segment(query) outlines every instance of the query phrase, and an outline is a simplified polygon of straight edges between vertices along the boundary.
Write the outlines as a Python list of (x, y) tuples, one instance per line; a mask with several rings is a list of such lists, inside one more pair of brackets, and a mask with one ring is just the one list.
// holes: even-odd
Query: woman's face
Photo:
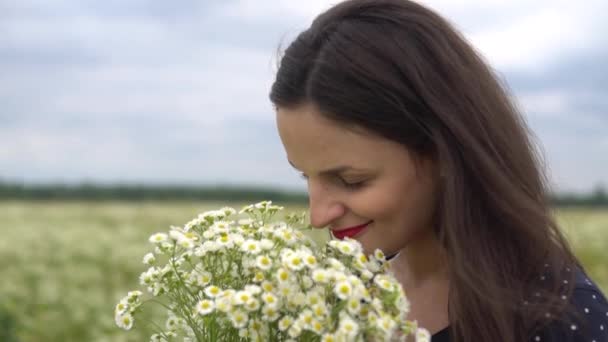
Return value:
[[(313, 105), (304, 105), (294, 109), (278, 108), (277, 113), (278, 130), (289, 161), (307, 179), (310, 202), (310, 221), (315, 228), (328, 228), (333, 232), (364, 225), (363, 230), (357, 229), (349, 231), (362, 244), (366, 252), (370, 253), (379, 248), (389, 255), (398, 252), (410, 242), (432, 233), (432, 216), (434, 211), (436, 179), (434, 164), (429, 161), (422, 161), (417, 171), (412, 154), (404, 146), (390, 140), (359, 130), (348, 129), (323, 117)], [(335, 233), (336, 238), (345, 234)]]

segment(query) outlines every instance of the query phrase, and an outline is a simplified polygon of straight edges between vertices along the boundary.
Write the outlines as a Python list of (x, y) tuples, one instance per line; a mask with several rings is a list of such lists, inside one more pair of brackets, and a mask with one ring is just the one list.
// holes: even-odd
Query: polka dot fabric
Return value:
[[(608, 342), (608, 301), (597, 286), (580, 269), (576, 269), (576, 282), (571, 301), (583, 320), (568, 325), (557, 323), (552, 324), (533, 336), (531, 342)], [(450, 342), (448, 327), (432, 336), (431, 342)]]
[(608, 342), (608, 301), (597, 286), (580, 269), (576, 269), (576, 285), (570, 300), (574, 305), (582, 320), (566, 325), (557, 323), (550, 325), (541, 332), (533, 337), (533, 342)]

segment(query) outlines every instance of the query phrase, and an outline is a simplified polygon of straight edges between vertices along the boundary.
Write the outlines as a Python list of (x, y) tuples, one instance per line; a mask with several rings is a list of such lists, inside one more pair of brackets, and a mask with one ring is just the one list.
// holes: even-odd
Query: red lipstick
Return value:
[(342, 240), (343, 239), (347, 237), (352, 238), (354, 237), (364, 230), (372, 221), (367, 222), (367, 223), (353, 227), (337, 230), (332, 230), (332, 235), (338, 239)]

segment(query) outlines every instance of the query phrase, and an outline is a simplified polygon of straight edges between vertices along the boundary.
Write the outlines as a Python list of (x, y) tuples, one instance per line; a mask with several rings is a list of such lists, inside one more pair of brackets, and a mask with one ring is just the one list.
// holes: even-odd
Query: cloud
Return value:
[[(286, 0), (181, 1), (178, 7), (175, 3), (135, 0), (123, 1), (25, 0), (0, 3), (0, 146), (0, 177), (29, 180), (180, 181), (195, 183), (267, 183), (303, 189), (303, 183), (288, 166), (274, 126), (274, 116), (267, 95), (274, 76), (276, 51), (281, 42), (287, 43), (317, 15), (337, 1), (318, 0), (302, 2)], [(606, 1), (511, 1), (436, 0), (423, 1), (455, 24), (508, 83), (547, 154), (553, 179), (559, 189), (585, 190), (600, 182), (608, 183), (608, 161), (598, 157), (607, 152), (608, 111), (607, 88), (608, 71), (607, 24), (602, 15), (608, 8)]]

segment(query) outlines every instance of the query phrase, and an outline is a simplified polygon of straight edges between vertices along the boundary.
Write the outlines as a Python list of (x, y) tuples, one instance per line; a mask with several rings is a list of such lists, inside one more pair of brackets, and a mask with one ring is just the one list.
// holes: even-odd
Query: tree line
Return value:
[[(225, 185), (215, 186), (144, 185), (130, 184), (111, 185), (89, 184), (85, 183), (72, 185), (60, 184), (23, 184), (0, 181), (0, 200), (76, 200), (93, 201), (116, 200), (134, 201), (155, 200), (159, 201), (168, 200), (173, 201), (177, 200), (190, 201), (196, 200), (207, 201), (229, 201), (252, 202), (263, 200), (271, 200), (278, 203), (293, 204), (305, 204), (308, 200), (307, 195), (302, 192), (291, 191), (262, 187), (229, 186)], [(551, 194), (549, 200), (554, 206), (569, 206), (604, 207), (608, 206), (608, 194), (605, 188), (600, 185), (588, 193), (573, 193)]]

